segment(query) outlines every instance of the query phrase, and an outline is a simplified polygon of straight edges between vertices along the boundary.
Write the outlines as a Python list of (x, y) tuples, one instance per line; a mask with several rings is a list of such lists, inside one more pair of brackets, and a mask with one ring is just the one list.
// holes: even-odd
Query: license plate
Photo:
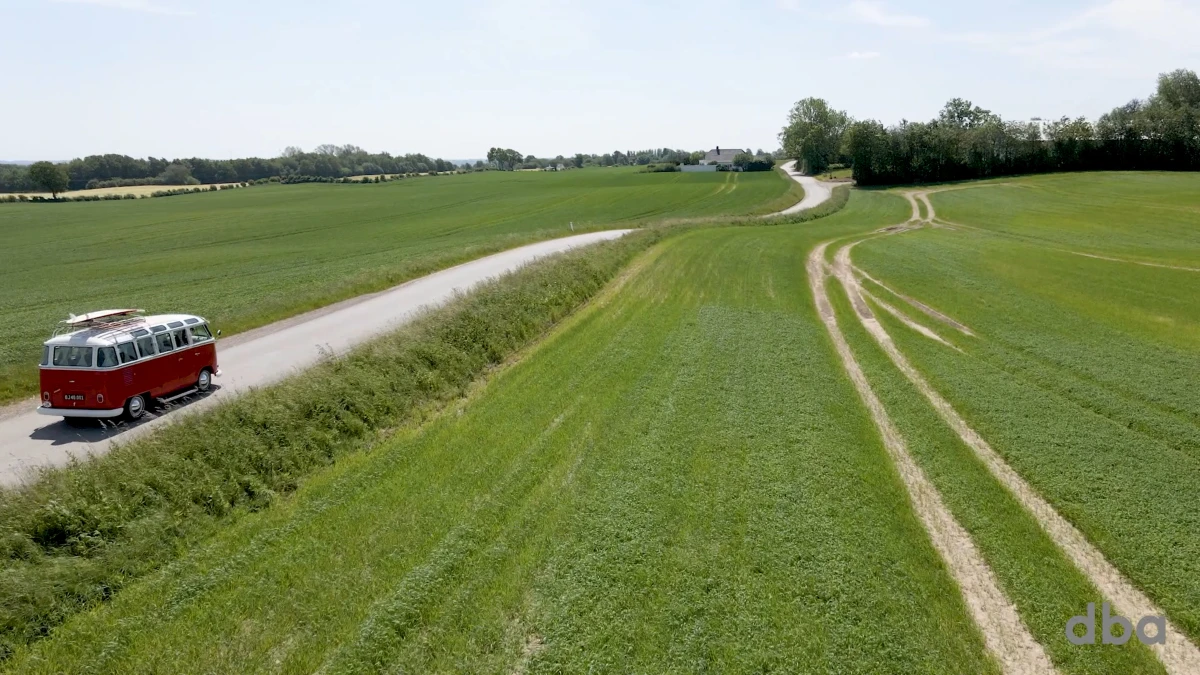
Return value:
[(67, 394), (63, 396), (65, 401), (79, 402), (83, 402), (85, 400), (85, 396), (82, 394)]

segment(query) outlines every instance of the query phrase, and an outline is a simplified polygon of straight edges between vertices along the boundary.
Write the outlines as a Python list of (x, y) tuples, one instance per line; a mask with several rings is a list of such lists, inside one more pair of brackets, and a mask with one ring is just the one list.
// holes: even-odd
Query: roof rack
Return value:
[(82, 329), (103, 327), (113, 329), (137, 322), (142, 320), (143, 309), (114, 309), (112, 310), (101, 310), (78, 316), (70, 314), (69, 318), (60, 322), (60, 327), (54, 331), (54, 337), (67, 332), (71, 332)]

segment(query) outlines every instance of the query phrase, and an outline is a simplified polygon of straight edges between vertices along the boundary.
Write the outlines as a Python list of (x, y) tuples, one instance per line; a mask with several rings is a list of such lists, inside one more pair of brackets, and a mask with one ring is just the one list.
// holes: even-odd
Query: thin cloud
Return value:
[(1200, 33), (1200, 11), (1176, 0), (1109, 0), (1096, 4), (1049, 26), (1028, 31), (1003, 33), (980, 31), (946, 34), (941, 39), (1019, 57), (1031, 63), (1062, 68), (1119, 71), (1139, 74), (1147, 67), (1160, 67), (1161, 63), (1193, 57), (1200, 53), (1200, 48), (1192, 36)]
[(853, 51), (848, 54), (846, 58), (853, 60), (867, 60), (877, 58), (881, 55), (879, 52), (873, 51), (867, 51), (863, 52), (857, 51)]
[(894, 13), (889, 10), (884, 3), (873, 0), (855, 0), (848, 5), (851, 14), (854, 18), (862, 22), (887, 27), (910, 28), (918, 28), (927, 26), (931, 23), (927, 18), (919, 16)]
[(50, 0), (55, 3), (65, 4), (81, 4), (154, 14), (176, 16), (190, 16), (196, 14), (191, 11), (157, 4), (148, 0)]

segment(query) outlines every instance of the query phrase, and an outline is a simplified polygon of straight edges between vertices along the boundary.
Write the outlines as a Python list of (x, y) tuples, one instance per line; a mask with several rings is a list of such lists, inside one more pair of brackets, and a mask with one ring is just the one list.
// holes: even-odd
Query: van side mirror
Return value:
[(219, 328), (216, 332), (216, 336), (219, 337), (221, 336), (222, 332)]

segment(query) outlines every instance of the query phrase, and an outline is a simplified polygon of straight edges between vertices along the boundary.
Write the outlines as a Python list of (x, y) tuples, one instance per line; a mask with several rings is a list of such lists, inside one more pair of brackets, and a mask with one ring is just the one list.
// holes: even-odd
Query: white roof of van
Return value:
[(142, 330), (153, 332), (159, 332), (197, 325), (206, 322), (202, 317), (186, 314), (165, 314), (142, 317), (133, 317), (92, 326), (71, 332), (57, 335), (43, 343), (48, 346), (110, 346), (120, 342), (125, 342), (134, 338), (132, 332)]

